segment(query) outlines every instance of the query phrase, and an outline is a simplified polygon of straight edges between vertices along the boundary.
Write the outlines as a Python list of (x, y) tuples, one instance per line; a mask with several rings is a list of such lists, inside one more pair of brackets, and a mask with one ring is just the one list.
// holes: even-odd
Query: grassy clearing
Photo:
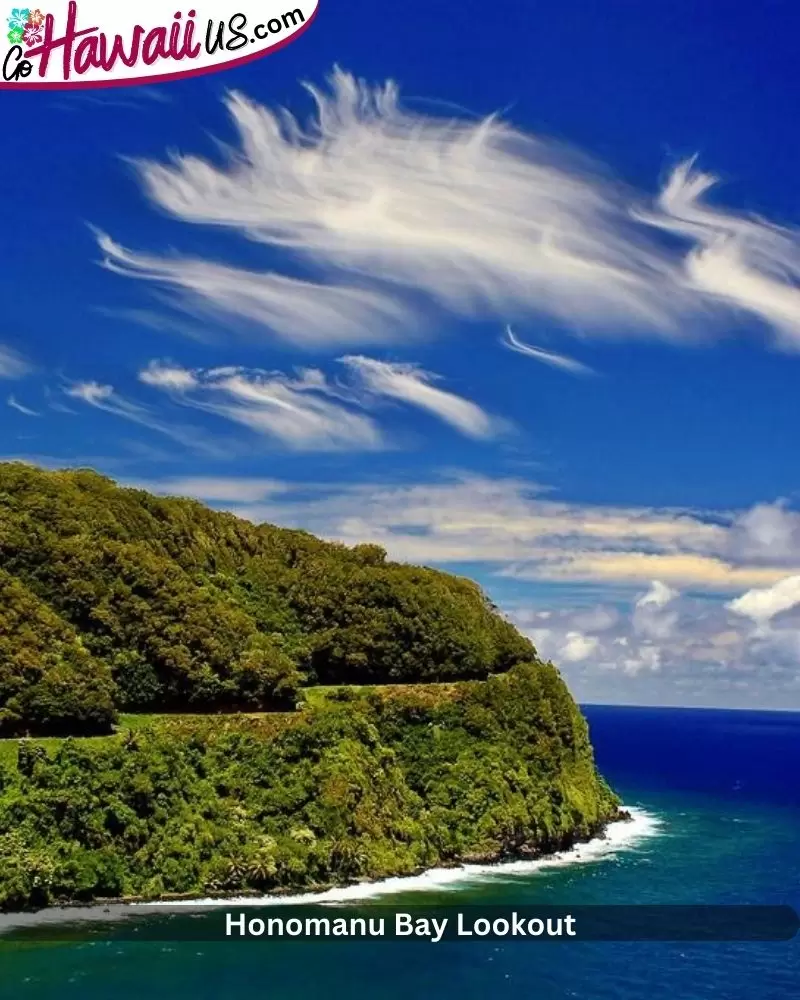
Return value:
[(260, 713), (194, 713), (144, 714), (121, 713), (116, 727), (118, 732), (130, 731), (137, 732), (154, 727), (169, 726), (203, 725), (211, 723), (215, 720), (223, 720), (232, 718), (241, 719), (267, 719), (274, 716), (279, 716), (287, 713)]
[[(13, 769), (16, 767), (18, 738), (0, 739), (0, 764), (4, 764)], [(49, 754), (57, 749), (64, 742), (62, 737), (33, 737), (35, 743), (44, 747)], [(80, 738), (83, 744), (101, 746), (108, 741), (119, 737), (112, 735), (111, 736), (89, 737)]]
[(482, 683), (481, 681), (464, 681), (460, 682), (438, 682), (418, 684), (350, 685), (320, 686), (304, 689), (301, 694), (309, 707), (317, 707), (326, 703), (347, 700), (353, 697), (364, 697), (375, 695), (385, 698), (413, 697), (427, 702), (434, 703), (451, 698), (459, 690)]

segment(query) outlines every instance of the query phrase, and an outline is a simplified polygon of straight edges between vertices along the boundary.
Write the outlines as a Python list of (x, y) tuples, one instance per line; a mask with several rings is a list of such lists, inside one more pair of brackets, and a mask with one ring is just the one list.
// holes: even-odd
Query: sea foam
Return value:
[(663, 823), (657, 815), (638, 807), (624, 807), (631, 814), (631, 820), (612, 823), (607, 827), (604, 835), (576, 846), (566, 851), (536, 859), (482, 864), (465, 864), (454, 867), (430, 869), (418, 875), (394, 877), (321, 891), (280, 896), (234, 897), (223, 899), (200, 899), (140, 905), (200, 907), (207, 906), (268, 906), (350, 902), (409, 892), (456, 890), (464, 885), (490, 879), (531, 875), (549, 869), (598, 861), (616, 856), (620, 851), (634, 849), (643, 841), (657, 835)]
[(513, 879), (560, 867), (598, 862), (612, 858), (623, 852), (637, 849), (645, 841), (658, 835), (663, 821), (656, 815), (640, 807), (625, 807), (632, 819), (609, 824), (603, 835), (562, 852), (536, 859), (487, 864), (466, 864), (454, 867), (430, 869), (418, 875), (387, 878), (369, 883), (359, 883), (323, 891), (277, 896), (273, 895), (182, 900), (100, 906), (52, 908), (33, 913), (0, 914), (0, 934), (19, 927), (96, 921), (105, 922), (145, 915), (159, 906), (160, 912), (198, 910), (208, 907), (275, 906), (314, 904), (340, 904), (412, 892), (455, 891), (464, 886), (491, 879)]

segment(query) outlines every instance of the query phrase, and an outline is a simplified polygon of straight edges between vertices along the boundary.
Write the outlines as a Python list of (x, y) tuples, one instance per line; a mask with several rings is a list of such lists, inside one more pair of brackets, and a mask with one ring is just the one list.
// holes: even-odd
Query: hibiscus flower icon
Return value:
[(47, 16), (39, 9), (35, 9), (31, 11), (30, 10), (27, 25), (42, 26)]
[(30, 9), (26, 8), (15, 8), (11, 10), (11, 15), (8, 19), (9, 32), (17, 30), (23, 32), (30, 18)]
[(9, 42), (13, 45), (21, 44), (23, 40), (23, 29), (14, 26), (8, 33), (7, 37)]
[(24, 41), (27, 46), (31, 46), (39, 44), (43, 41), (43, 34), (41, 26), (29, 22), (25, 27), (23, 35)]

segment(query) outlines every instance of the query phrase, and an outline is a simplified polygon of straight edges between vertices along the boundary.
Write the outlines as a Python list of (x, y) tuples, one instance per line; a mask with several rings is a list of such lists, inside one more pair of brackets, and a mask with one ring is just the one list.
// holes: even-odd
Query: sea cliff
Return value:
[(291, 891), (405, 874), (457, 862), (539, 856), (590, 838), (619, 815), (617, 799), (595, 768), (587, 727), (557, 670), (492, 607), (475, 583), (435, 571), (391, 563), (376, 545), (348, 548), (274, 526), (257, 526), (195, 503), (124, 489), (90, 471), (49, 473), (23, 465), (0, 465), (0, 735), (0, 892), (0, 908), (19, 909), (111, 897)]

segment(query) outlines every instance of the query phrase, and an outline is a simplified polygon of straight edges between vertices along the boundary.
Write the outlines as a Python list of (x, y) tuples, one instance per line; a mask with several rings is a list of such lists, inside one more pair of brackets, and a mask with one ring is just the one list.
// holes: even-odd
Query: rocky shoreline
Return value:
[(42, 910), (0, 911), (0, 916), (27, 915), (48, 912), (92, 909), (152, 904), (187, 903), (197, 900), (230, 900), (233, 894), (238, 899), (278, 898), (304, 894), (318, 894), (359, 884), (375, 884), (384, 879), (420, 876), (434, 869), (458, 869), (470, 865), (496, 866), (517, 861), (534, 861), (556, 856), (581, 844), (607, 839), (607, 830), (610, 824), (633, 821), (631, 813), (625, 809), (618, 809), (615, 815), (592, 828), (584, 835), (568, 834), (558, 840), (532, 846), (522, 845), (514, 850), (486, 853), (467, 854), (458, 859), (439, 862), (435, 866), (421, 867), (411, 872), (387, 873), (377, 878), (365, 877), (344, 881), (279, 888), (267, 891), (247, 889), (190, 892), (186, 893), (163, 893), (156, 897), (134, 896), (112, 897), (96, 897), (90, 900), (64, 900)]

